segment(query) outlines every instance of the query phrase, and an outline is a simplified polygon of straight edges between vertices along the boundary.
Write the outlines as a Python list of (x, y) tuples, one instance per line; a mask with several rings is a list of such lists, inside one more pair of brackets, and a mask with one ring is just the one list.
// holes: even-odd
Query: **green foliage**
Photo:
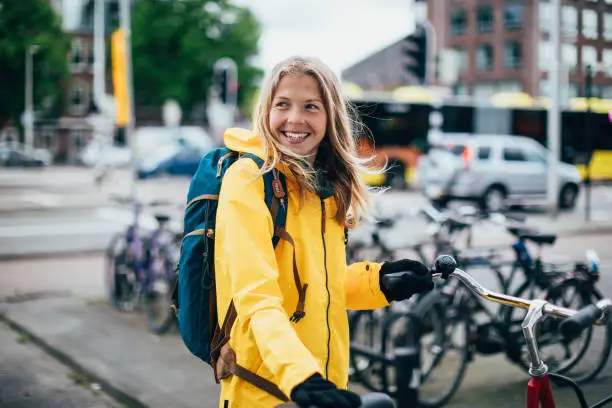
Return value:
[(136, 3), (132, 16), (132, 51), (135, 101), (136, 105), (162, 106), (165, 100), (171, 98), (177, 100), (184, 112), (189, 112), (196, 104), (207, 101), (211, 82), (213, 65), (218, 58), (227, 57), (234, 59), (238, 67), (239, 83), (239, 103), (243, 108), (247, 105), (262, 74), (261, 70), (249, 64), (249, 59), (257, 54), (259, 37), (261, 32), (259, 23), (249, 9), (232, 5), (229, 1), (191, 0), (148, 0)]
[(57, 115), (62, 112), (65, 101), (65, 87), (68, 76), (68, 63), (67, 59), (71, 40), (62, 31), (60, 18), (52, 8), (49, 0), (0, 0), (0, 128), (10, 119), (17, 125), (21, 125), (19, 119), (25, 105), (25, 66), (26, 50), (32, 45), (38, 45), (38, 50), (33, 57), (33, 98), (35, 110), (45, 115)]

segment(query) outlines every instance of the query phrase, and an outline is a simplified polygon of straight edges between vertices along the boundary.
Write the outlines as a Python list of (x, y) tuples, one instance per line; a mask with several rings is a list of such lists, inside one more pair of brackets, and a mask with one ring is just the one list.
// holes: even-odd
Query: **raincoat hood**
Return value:
[(264, 143), (261, 137), (256, 133), (250, 130), (241, 128), (228, 128), (224, 134), (224, 140), (225, 146), (232, 150), (243, 153), (248, 153), (253, 154), (263, 159), (265, 159)]

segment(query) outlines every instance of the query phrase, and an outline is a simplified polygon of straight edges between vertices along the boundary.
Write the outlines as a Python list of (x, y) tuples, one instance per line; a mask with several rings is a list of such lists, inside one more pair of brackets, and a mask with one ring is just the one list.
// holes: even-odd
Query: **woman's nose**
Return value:
[(294, 108), (292, 108), (289, 113), (287, 121), (290, 123), (301, 123), (304, 121), (304, 117), (303, 113), (300, 109)]

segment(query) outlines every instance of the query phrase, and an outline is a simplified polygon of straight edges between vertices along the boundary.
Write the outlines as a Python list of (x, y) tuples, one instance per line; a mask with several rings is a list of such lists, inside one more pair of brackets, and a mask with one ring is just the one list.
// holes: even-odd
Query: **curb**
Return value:
[(85, 374), (92, 382), (96, 382), (102, 387), (102, 391), (113, 398), (118, 402), (130, 408), (150, 408), (143, 402), (114, 386), (108, 381), (89, 370), (75, 360), (67, 354), (50, 345), (43, 339), (37, 336), (6, 316), (3, 312), (0, 312), (0, 320), (6, 323), (12, 329), (29, 335), (29, 341), (35, 344), (45, 351), (49, 355), (73, 370)]
[(97, 249), (69, 250), (58, 252), (24, 253), (10, 254), (11, 253), (4, 254), (0, 254), (0, 262), (5, 261), (30, 260), (51, 259), (71, 258), (73, 257), (97, 255), (102, 255), (106, 252), (106, 248), (101, 248)]

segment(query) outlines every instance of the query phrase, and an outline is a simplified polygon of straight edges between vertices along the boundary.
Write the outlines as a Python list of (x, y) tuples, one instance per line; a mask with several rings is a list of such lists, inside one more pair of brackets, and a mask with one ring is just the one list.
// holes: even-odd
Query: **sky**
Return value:
[(247, 6), (253, 11), (262, 24), (263, 31), (260, 41), (260, 56), (256, 61), (266, 72), (282, 59), (294, 55), (315, 56), (327, 64), (339, 76), (344, 69), (412, 32), (414, 25), (414, 13), (411, 0), (312, 0), (308, 1), (280, 0), (234, 0), (235, 4)]
[[(313, 0), (307, 1), (285, 0), (233, 0), (233, 3), (251, 8), (262, 24), (262, 35), (260, 41), (260, 55), (254, 61), (267, 72), (279, 61), (292, 55), (315, 56), (322, 60), (339, 76), (344, 69), (412, 32), (414, 25), (414, 15), (413, 0)], [(64, 13), (64, 26), (71, 27), (78, 24), (80, 6), (84, 0), (53, 0)]]

